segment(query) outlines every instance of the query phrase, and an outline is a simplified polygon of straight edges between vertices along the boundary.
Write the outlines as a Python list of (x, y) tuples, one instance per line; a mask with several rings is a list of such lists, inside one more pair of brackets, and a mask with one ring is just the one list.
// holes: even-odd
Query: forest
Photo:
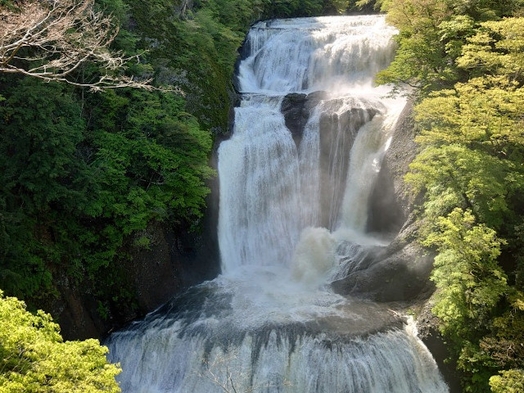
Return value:
[(201, 230), (209, 180), (216, 175), (209, 162), (214, 141), (227, 131), (229, 114), (234, 98), (232, 78), (239, 48), (250, 25), (259, 19), (340, 14), (354, 12), (383, 12), (399, 32), (397, 54), (392, 64), (379, 74), (378, 83), (391, 83), (413, 100), (418, 153), (405, 180), (417, 202), (416, 210), (420, 226), (418, 241), (436, 255), (432, 277), (436, 287), (431, 308), (459, 371), (464, 392), (524, 392), (524, 206), (520, 198), (524, 189), (524, 0), (272, 0), (113, 0), (79, 1), (0, 0), (0, 111), (0, 392), (15, 392), (29, 386), (36, 392), (77, 392), (119, 391), (114, 379), (120, 370), (105, 361), (105, 350), (97, 340), (65, 341), (53, 319), (56, 300), (65, 287), (83, 291), (94, 297), (101, 317), (118, 319), (119, 309), (136, 307), (135, 295), (127, 283), (123, 263), (134, 251), (149, 248), (148, 228), (159, 222), (178, 233)]
[(388, 14), (389, 21), (399, 28), (399, 48), (394, 61), (380, 76), (380, 82), (412, 86), (415, 101), (416, 141), (420, 149), (406, 178), (414, 194), (423, 193), (423, 201), (417, 209), (420, 222), (419, 242), (436, 253), (432, 277), (437, 289), (433, 297), (433, 312), (438, 318), (439, 329), (446, 339), (461, 372), (465, 392), (518, 392), (524, 390), (524, 315), (523, 206), (521, 198), (523, 190), (523, 129), (524, 1), (386, 1), (380, 5)]

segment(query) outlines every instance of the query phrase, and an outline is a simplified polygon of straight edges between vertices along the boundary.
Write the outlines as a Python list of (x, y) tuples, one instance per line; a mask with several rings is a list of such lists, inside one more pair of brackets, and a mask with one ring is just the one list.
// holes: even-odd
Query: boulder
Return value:
[(358, 264), (358, 268), (350, 272), (346, 276), (335, 281), (331, 284), (334, 291), (339, 294), (380, 302), (412, 302), (429, 298), (435, 289), (429, 278), (433, 265), (433, 256), (426, 253), (415, 243), (404, 240), (398, 240), (385, 247), (377, 247), (367, 250), (363, 259)]

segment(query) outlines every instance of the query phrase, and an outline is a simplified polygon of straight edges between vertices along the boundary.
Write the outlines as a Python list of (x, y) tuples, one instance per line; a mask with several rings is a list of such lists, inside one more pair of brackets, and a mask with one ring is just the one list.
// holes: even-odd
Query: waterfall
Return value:
[[(378, 16), (304, 18), (259, 22), (252, 27), (244, 45), (247, 54), (238, 66), (237, 87), (241, 95), (241, 104), (236, 109), (232, 136), (219, 146), (220, 209), (218, 229), (222, 274), (215, 279), (192, 287), (140, 321), (108, 337), (109, 360), (121, 363), (123, 370), (120, 380), (123, 392), (194, 393), (234, 392), (279, 393), (442, 393), (448, 391), (432, 356), (417, 336), (415, 323), (382, 304), (338, 295), (330, 289), (330, 282), (348, 268), (348, 261), (357, 265), (366, 253), (364, 248), (384, 243), (365, 233), (369, 195), (392, 137), (391, 133), (406, 101), (401, 98), (388, 98), (389, 88), (373, 86), (374, 75), (391, 61), (394, 51), (392, 37), (397, 32)], [(284, 113), (289, 101), (302, 103), (292, 114)]]

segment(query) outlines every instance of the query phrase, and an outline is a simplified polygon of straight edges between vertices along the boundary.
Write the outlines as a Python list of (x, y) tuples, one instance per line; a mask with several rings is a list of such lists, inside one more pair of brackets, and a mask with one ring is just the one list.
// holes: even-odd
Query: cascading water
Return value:
[[(120, 380), (123, 392), (151, 392), (210, 393), (216, 392), (357, 393), (377, 392), (400, 393), (440, 393), (448, 390), (431, 355), (416, 335), (414, 324), (392, 312), (385, 305), (339, 296), (330, 290), (329, 283), (349, 259), (357, 262), (364, 247), (379, 243), (365, 234), (368, 198), (396, 120), (405, 104), (403, 99), (384, 98), (389, 89), (373, 87), (373, 76), (391, 60), (394, 49), (391, 39), (395, 31), (386, 25), (383, 16), (361, 16), (276, 20), (258, 23), (251, 29), (245, 44), (249, 53), (239, 65), (238, 80), (242, 103), (235, 110), (234, 130), (231, 138), (219, 146), (220, 204), (218, 233), (223, 273), (214, 280), (194, 287), (125, 330), (112, 334), (107, 343), (110, 349), (110, 360), (121, 363), (123, 370)], [(301, 96), (307, 103), (307, 117), (298, 136), (289, 131), (288, 120), (281, 110), (284, 101)]]

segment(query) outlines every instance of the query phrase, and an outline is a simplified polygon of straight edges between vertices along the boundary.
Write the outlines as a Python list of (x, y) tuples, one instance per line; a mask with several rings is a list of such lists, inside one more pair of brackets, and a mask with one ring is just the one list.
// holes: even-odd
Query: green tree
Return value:
[[(516, 15), (524, 9), (524, 3), (520, 0), (511, 1), (485, 0), (442, 1), (436, 0), (384, 0), (380, 2), (382, 10), (387, 12), (389, 22), (400, 30), (397, 39), (399, 46), (396, 57), (388, 68), (379, 74), (378, 79), (380, 83), (393, 83), (401, 87), (406, 85), (416, 87), (418, 93), (427, 93), (434, 90), (450, 87), (457, 81), (466, 81), (472, 68), (465, 67), (464, 58), (460, 63), (457, 59), (462, 55), (462, 49), (466, 44), (465, 51), (475, 45), (485, 46), (486, 41), (493, 37), (485, 33), (482, 29), (490, 29), (490, 22), (505, 17)], [(518, 48), (521, 40), (516, 40), (514, 44), (510, 44), (513, 39), (509, 39), (507, 44), (508, 48), (512, 45)], [(519, 24), (514, 31), (518, 35)], [(498, 28), (493, 28), (495, 33)]]
[[(89, 194), (90, 183), (87, 177), (87, 168), (77, 155), (77, 146), (83, 139), (84, 122), (81, 117), (81, 108), (71, 97), (69, 88), (65, 85), (53, 84), (46, 85), (32, 78), (16, 78), (10, 87), (2, 89), (6, 99), (0, 103), (0, 199), (0, 215), (3, 229), (0, 233), (0, 238), (4, 246), (0, 251), (0, 286), (16, 296), (44, 296), (52, 291), (50, 266), (61, 266), (67, 255), (76, 255), (79, 250), (56, 247), (68, 227), (57, 223), (68, 222), (69, 218), (78, 214), (77, 206), (84, 203)], [(67, 243), (74, 247), (74, 242)]]
[(522, 146), (524, 139), (522, 134), (517, 131), (520, 127), (522, 121), (520, 108), (524, 105), (524, 90), (515, 83), (502, 76), (473, 78), (466, 83), (457, 83), (453, 89), (441, 90), (430, 95), (416, 107), (416, 118), (422, 130), (416, 140), (423, 146), (460, 143), (472, 149), (483, 151), (493, 156), (517, 161), (523, 153)]
[[(33, 302), (58, 295), (62, 275), (68, 278), (69, 286), (85, 286), (104, 303), (123, 297), (130, 303), (129, 295), (118, 295), (127, 291), (116, 274), (119, 259), (129, 257), (123, 248), (128, 237), (147, 228), (154, 221), (168, 222), (175, 228), (196, 227), (209, 190), (205, 182), (214, 173), (207, 164), (212, 142), (210, 132), (202, 130), (194, 117), (183, 111), (184, 101), (174, 93), (131, 90), (111, 91), (102, 96), (91, 94), (83, 102), (83, 109), (67, 85), (45, 84), (29, 77), (5, 84), (5, 100), (0, 103), (0, 169), (0, 240), (3, 246), (0, 250), (0, 286), (9, 293)], [(84, 121), (85, 115), (92, 121)]]
[(458, 338), (470, 335), (468, 331), (475, 329), (484, 329), (488, 321), (490, 314), (502, 296), (507, 290), (507, 278), (497, 262), (500, 252), (502, 241), (497, 238), (495, 231), (482, 224), (476, 224), (474, 215), (469, 211), (456, 208), (446, 217), (440, 217), (437, 224), (439, 232), (434, 232), (425, 239), (424, 245), (437, 248), (438, 254), (435, 259), (435, 264), (432, 278), (438, 288), (435, 296), (436, 304), (433, 310), (437, 316), (441, 319), (443, 332)]
[(113, 93), (105, 96), (101, 104), (93, 108), (91, 115), (93, 119), (89, 127), (93, 129), (93, 144), (98, 147), (90, 165), (97, 174), (101, 188), (98, 196), (88, 208), (92, 215), (113, 219), (119, 232), (126, 234), (142, 229), (153, 219), (160, 220), (172, 219), (172, 225), (185, 221), (190, 222), (201, 216), (209, 190), (204, 181), (214, 174), (207, 164), (212, 142), (211, 135), (200, 127), (196, 119), (183, 110), (184, 101), (174, 94), (128, 91), (124, 93)]
[(458, 65), (469, 72), (473, 76), (483, 77), (484, 75), (501, 76), (509, 83), (516, 82), (520, 87), (524, 82), (523, 68), (524, 64), (524, 18), (515, 17), (497, 21), (483, 22), (475, 35), (469, 38), (464, 46), (462, 55), (458, 60)]
[(489, 382), (491, 389), (493, 393), (519, 393), (524, 391), (524, 370), (515, 370), (502, 371), (499, 375), (491, 377)]
[(382, 4), (382, 9), (387, 11), (388, 21), (399, 29), (397, 40), (399, 46), (395, 58), (388, 68), (379, 74), (378, 79), (379, 83), (394, 83), (398, 85), (407, 85), (424, 90), (431, 89), (454, 78), (454, 71), (453, 64), (447, 61), (445, 54), (445, 43), (441, 39), (440, 24), (450, 18), (451, 11), (446, 1), (434, 0), (410, 0), (392, 1), (384, 0)]
[(451, 341), (458, 360), (458, 366), (470, 380), (466, 387), (466, 391), (484, 391), (489, 379), (497, 369), (496, 363), (479, 338), (489, 333), (493, 328), (493, 317), (500, 301), (509, 291), (506, 275), (498, 263), (503, 241), (497, 238), (495, 231), (482, 224), (476, 224), (473, 213), (456, 208), (446, 217), (440, 217), (437, 224), (439, 229), (428, 236), (423, 245), (436, 247), (438, 251), (434, 264), (432, 279), (436, 283), (437, 290), (434, 296), (435, 305), (433, 311), (440, 321), (440, 330)]
[(424, 214), (424, 233), (432, 232), (435, 228), (435, 220), (440, 216), (446, 216), (456, 207), (470, 210), (478, 220), (494, 228), (499, 228), (503, 225), (510, 214), (507, 198), (509, 194), (517, 193), (522, 190), (523, 182), (522, 174), (516, 172), (518, 168), (516, 164), (510, 161), (491, 156), (481, 151), (476, 151), (457, 144), (452, 144), (439, 147), (431, 146), (423, 150), (414, 160), (410, 166), (410, 172), (405, 178), (413, 187), (416, 192), (425, 191)]
[(28, 391), (37, 393), (104, 392), (119, 392), (120, 388), (115, 380), (120, 371), (119, 366), (108, 363), (106, 358), (107, 348), (100, 345), (97, 340), (75, 341), (64, 342), (60, 335), (58, 325), (54, 323), (49, 315), (41, 311), (35, 314), (28, 312), (24, 303), (12, 297), (5, 297), (0, 291), (0, 393), (10, 393)]
[[(523, 50), (523, 19), (515, 16), (522, 10), (522, 2), (478, 1), (443, 2), (441, 17), (435, 25), (422, 25), (426, 18), (419, 8), (425, 1), (382, 2), (391, 7), (400, 27), (399, 54), (395, 64), (383, 74), (383, 80), (398, 83), (407, 82), (418, 87), (419, 99), (415, 108), (415, 115), (420, 151), (412, 163), (406, 179), (413, 187), (413, 191), (425, 195), (420, 210), (421, 225), (420, 241), (437, 252), (432, 278), (437, 286), (433, 311), (440, 319), (439, 325), (463, 374), (464, 392), (517, 391), (522, 384), (524, 311), (522, 300), (524, 261), (521, 250), (524, 238), (521, 223), (524, 218), (524, 212), (519, 196), (524, 190), (524, 141), (522, 132), (523, 82), (521, 71), (524, 67)], [(421, 56), (419, 60), (428, 71), (424, 73), (402, 69), (418, 51)], [(424, 52), (424, 44), (438, 48), (439, 53), (432, 64), (431, 52)], [(402, 8), (406, 4), (414, 7)]]
[[(187, 100), (174, 90), (179, 81), (171, 78), (174, 73), (162, 59), (153, 56), (147, 58), (151, 63), (135, 64), (131, 71), (140, 75), (156, 75), (155, 84), (169, 87), (162, 91), (123, 89), (98, 94), (57, 83), (42, 83), (37, 79), (8, 74), (0, 77), (3, 99), (0, 103), (0, 245), (0, 286), (10, 294), (23, 298), (33, 305), (48, 303), (58, 295), (63, 285), (83, 291), (114, 311), (132, 303), (133, 297), (125, 285), (125, 273), (119, 270), (119, 261), (129, 257), (129, 239), (146, 229), (151, 223), (162, 221), (179, 230), (197, 227), (209, 190), (205, 183), (213, 173), (208, 164), (212, 141), (211, 135), (194, 116), (187, 112)], [(112, 50), (132, 56), (140, 51), (140, 30), (121, 29), (112, 42)], [(131, 10), (121, 0), (103, 0), (92, 6), (113, 14), (112, 20), (127, 24)], [(99, 66), (87, 62), (69, 75), (77, 80), (90, 80), (100, 74)], [(172, 24), (168, 14), (154, 14), (174, 31), (186, 24), (181, 18)], [(214, 40), (206, 30), (195, 28), (202, 40)], [(205, 64), (190, 56), (188, 61), (206, 69)], [(222, 58), (233, 58), (224, 48)], [(208, 90), (218, 91), (211, 81)], [(226, 61), (216, 68), (226, 68)]]

